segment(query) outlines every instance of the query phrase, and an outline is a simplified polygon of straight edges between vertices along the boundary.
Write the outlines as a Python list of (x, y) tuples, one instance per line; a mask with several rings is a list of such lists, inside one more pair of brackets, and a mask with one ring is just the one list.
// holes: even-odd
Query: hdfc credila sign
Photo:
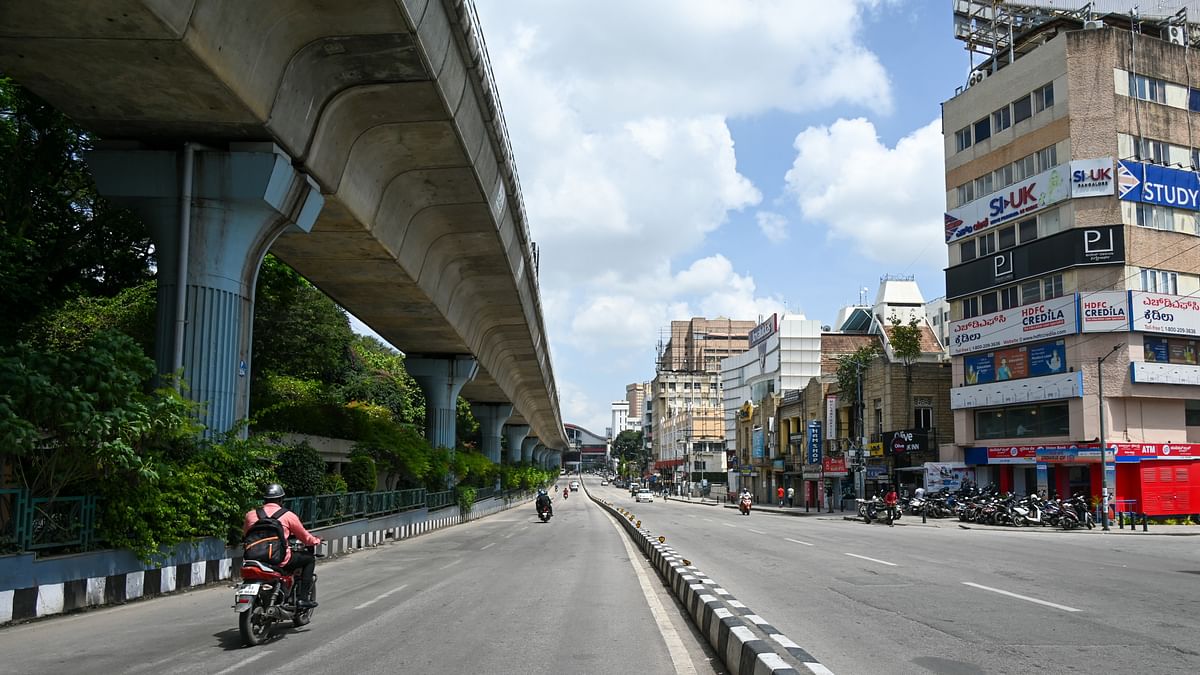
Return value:
[(1125, 332), (1129, 330), (1129, 295), (1127, 291), (1105, 291), (1101, 292), (1080, 293), (1079, 311), (1082, 333), (1110, 332)]

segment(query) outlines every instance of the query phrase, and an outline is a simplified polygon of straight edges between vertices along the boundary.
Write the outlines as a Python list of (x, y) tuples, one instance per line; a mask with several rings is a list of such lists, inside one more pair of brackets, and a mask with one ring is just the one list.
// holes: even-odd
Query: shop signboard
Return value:
[(1129, 295), (1127, 291), (1101, 291), (1080, 294), (1080, 315), (1081, 333), (1105, 332), (1125, 332), (1129, 330)]
[[(1041, 447), (1036, 450), (1036, 462), (1047, 464), (1066, 464), (1097, 463), (1101, 462), (1101, 450), (1096, 446), (1084, 447), (1069, 446), (1067, 447)], [(1110, 459), (1112, 454), (1110, 450)]]
[(958, 355), (1002, 348), (1033, 341), (1073, 334), (1078, 330), (1075, 294), (968, 319), (950, 322), (950, 355)]
[(865, 467), (865, 472), (867, 480), (886, 480), (887, 476), (887, 466), (869, 465)]
[(994, 464), (1031, 464), (1035, 462), (1036, 452), (1037, 446), (1011, 446), (1007, 447), (987, 447), (987, 462), (989, 465)]
[(822, 465), (822, 469), (825, 477), (843, 477), (847, 475), (846, 459), (843, 457), (824, 457)]
[(802, 475), (805, 480), (819, 480), (822, 476), (822, 471), (823, 465), (819, 463), (815, 464), (804, 464), (802, 467)]
[(752, 459), (762, 459), (764, 455), (765, 440), (763, 428), (760, 426), (755, 426), (752, 431)]
[(924, 486), (928, 494), (945, 489), (956, 491), (961, 489), (965, 481), (973, 477), (974, 469), (961, 463), (935, 462), (927, 462), (923, 464), (925, 471), (925, 481)]
[(1186, 296), (1179, 296), (1137, 291), (1132, 291), (1130, 295), (1132, 331), (1178, 334), (1183, 335), (1200, 335), (1200, 299)]
[(1116, 461), (1135, 461), (1143, 459), (1200, 459), (1200, 444), (1192, 443), (1164, 443), (1160, 444), (1152, 443), (1137, 444), (1127, 443), (1118, 443), (1110, 447), (1116, 447)]
[(1118, 195), (1119, 200), (1147, 203), (1200, 212), (1200, 177), (1194, 172), (1157, 165), (1131, 161), (1118, 161), (1117, 175)]
[(835, 438), (837, 434), (837, 395), (827, 395), (825, 398), (826, 410), (825, 408), (826, 416), (823, 432), (828, 438)]
[(1110, 225), (1085, 228), (1073, 228), (1008, 249), (984, 255), (946, 269), (946, 295), (949, 300), (1025, 279), (1036, 277), (1071, 267), (1093, 265), (1118, 264), (1125, 262), (1123, 225)]
[(1071, 198), (1114, 195), (1115, 187), (1112, 156), (1103, 158), (1071, 160), (1070, 164), (1071, 174)]
[(1060, 165), (945, 213), (945, 241), (949, 243), (1042, 209), (1065, 199), (1069, 196), (1070, 184), (1069, 165)]
[(884, 444), (881, 442), (868, 442), (867, 447), (868, 455), (872, 457), (882, 457), (884, 454)]
[(784, 469), (784, 459), (773, 459), (772, 462), (772, 467), (774, 471), (778, 472), (782, 472)]
[(778, 320), (777, 314), (772, 314), (769, 318), (759, 324), (748, 333), (748, 348), (756, 346), (777, 332)]
[(822, 429), (820, 421), (813, 421), (808, 423), (808, 434), (806, 462), (810, 464), (819, 464), (821, 461)]
[(932, 449), (928, 430), (918, 429), (909, 429), (887, 432), (883, 435), (888, 441), (885, 446), (885, 451), (890, 455), (902, 455), (914, 452), (926, 451)]
[(1200, 366), (1164, 363), (1142, 362), (1130, 362), (1131, 382), (1138, 383), (1172, 384), (1183, 385), (1200, 385)]

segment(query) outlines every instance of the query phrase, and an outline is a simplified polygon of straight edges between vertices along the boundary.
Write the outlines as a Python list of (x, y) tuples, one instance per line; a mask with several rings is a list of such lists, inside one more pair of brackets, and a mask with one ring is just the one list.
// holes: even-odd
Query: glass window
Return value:
[(1165, 81), (1131, 73), (1129, 75), (1129, 86), (1130, 96), (1143, 100), (1160, 103), (1165, 103)]
[(1066, 403), (1046, 403), (1048, 404), (1015, 406), (1000, 409), (982, 410), (976, 412), (976, 439), (1015, 438), (1047, 436), (1062, 436), (1069, 435), (1069, 409)]
[[(1200, 169), (1200, 150), (1196, 149), (1191, 149), (1191, 165), (1193, 170)], [(1192, 90), (1195, 91), (1200, 91), (1200, 90)]]
[(1002, 250), (1016, 246), (1016, 230), (1014, 226), (1009, 226), (1000, 229), (998, 232), (998, 239), (999, 249)]
[(955, 136), (956, 142), (956, 151), (961, 152), (972, 145), (971, 127), (968, 126), (956, 132)]
[(972, 181), (959, 186), (956, 188), (958, 203), (960, 206), (966, 204), (974, 199), (974, 191)]
[(976, 245), (975, 240), (972, 239), (961, 243), (960, 248), (960, 254), (961, 262), (966, 262), (975, 259), (976, 255), (975, 251), (976, 249)]
[(1041, 301), (1041, 280), (1033, 280), (1035, 281), (1024, 282), (1021, 286), (1022, 304), (1029, 304), (1036, 303)]
[(1005, 433), (1004, 427), (1005, 419), (1005, 413), (1000, 410), (976, 411), (976, 439), (982, 439), (1005, 438)]
[(1043, 212), (1038, 215), (1039, 231), (1041, 236), (1045, 237), (1063, 230), (1064, 228), (1060, 214), (1059, 209), (1055, 208)]
[(981, 197), (990, 193), (993, 192), (993, 178), (991, 173), (988, 173), (974, 180), (975, 193)]
[(1013, 114), (1013, 124), (1018, 123), (1031, 117), (1032, 115), (1032, 106), (1031, 95), (1026, 95), (1012, 102)]
[(966, 319), (979, 316), (978, 305), (978, 298), (976, 297), (962, 299), (961, 304), (963, 312), (963, 318)]
[(1169, 208), (1153, 204), (1141, 203), (1137, 203), (1135, 207), (1136, 219), (1136, 225), (1143, 227), (1161, 230), (1173, 230)]
[(1043, 279), (1043, 299), (1049, 300), (1050, 299), (1063, 296), (1063, 278), (1061, 274), (1052, 275)]
[(1001, 131), (1011, 126), (1011, 111), (1008, 105), (992, 113), (992, 125), (995, 132)]
[(1135, 158), (1139, 160), (1162, 164), (1167, 162), (1169, 155), (1168, 143), (1161, 141), (1144, 138), (1135, 141), (1134, 148), (1134, 152)]
[(1019, 243), (1023, 244), (1037, 239), (1037, 221), (1035, 217), (1027, 220), (1023, 221), (1018, 224), (1019, 234)]
[(1185, 426), (1200, 426), (1200, 400), (1185, 400)]
[(987, 233), (978, 238), (978, 255), (981, 256), (987, 255), (993, 253), (997, 250), (994, 233)]
[(1018, 298), (1019, 292), (1017, 285), (1000, 290), (1001, 304), (1001, 308), (1007, 310), (1021, 305)]
[(978, 143), (990, 137), (991, 131), (990, 118), (985, 117), (974, 124), (974, 142)]
[(1054, 105), (1053, 83), (1050, 83), (1033, 92), (1034, 106), (1034, 112), (1040, 112)]
[(925, 430), (933, 429), (933, 411), (932, 407), (920, 406), (915, 408), (914, 412), (915, 422), (915, 428)]
[(1031, 177), (1037, 174), (1037, 158), (1036, 154), (1031, 154), (1015, 162), (1014, 170), (1014, 178), (1018, 181)]
[(1200, 112), (1200, 90), (1196, 89), (1190, 89), (1188, 99), (1188, 109), (1193, 112)]
[(1039, 171), (1045, 171), (1057, 165), (1056, 146), (1052, 145), (1037, 152), (1037, 163)]
[(1141, 281), (1141, 290), (1148, 292), (1176, 295), (1178, 294), (1178, 285), (1177, 287), (1178, 276), (1176, 272), (1147, 269), (1142, 269), (1140, 273)]
[(1013, 177), (1013, 167), (1010, 163), (998, 169), (993, 172), (993, 184), (996, 190), (1001, 189), (1010, 185), (1014, 182)]
[(998, 311), (998, 301), (996, 293), (992, 292), (988, 292), (980, 296), (981, 301), (980, 308), (982, 314), (986, 315)]

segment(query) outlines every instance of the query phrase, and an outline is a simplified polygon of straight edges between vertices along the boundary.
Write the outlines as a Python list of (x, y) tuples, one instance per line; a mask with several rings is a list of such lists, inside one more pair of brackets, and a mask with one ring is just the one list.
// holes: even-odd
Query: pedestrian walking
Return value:
[(785, 492), (784, 488), (780, 485), (777, 489), (777, 496), (780, 509), (784, 506)]
[(786, 491), (787, 501), (789, 507), (794, 507), (794, 501), (795, 491), (793, 486), (789, 486)]

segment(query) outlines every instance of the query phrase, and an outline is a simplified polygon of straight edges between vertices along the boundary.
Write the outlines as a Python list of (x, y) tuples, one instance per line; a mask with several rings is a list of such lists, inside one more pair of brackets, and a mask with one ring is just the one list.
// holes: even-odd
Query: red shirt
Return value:
[[(294, 536), (307, 546), (315, 546), (320, 544), (321, 540), (307, 531), (298, 517), (293, 512), (289, 511), (279, 518), (284, 529), (286, 537)], [(244, 535), (254, 523), (259, 519), (256, 510), (250, 510), (245, 516), (243, 528)], [(275, 514), (283, 506), (268, 502), (261, 507), (268, 516)], [(285, 558), (282, 564), (285, 565), (290, 561), (291, 553), (290, 547), (286, 553)]]
[(886, 504), (891, 505), (895, 505), (897, 502), (897, 493), (894, 491), (889, 491), (885, 496), (884, 500)]

